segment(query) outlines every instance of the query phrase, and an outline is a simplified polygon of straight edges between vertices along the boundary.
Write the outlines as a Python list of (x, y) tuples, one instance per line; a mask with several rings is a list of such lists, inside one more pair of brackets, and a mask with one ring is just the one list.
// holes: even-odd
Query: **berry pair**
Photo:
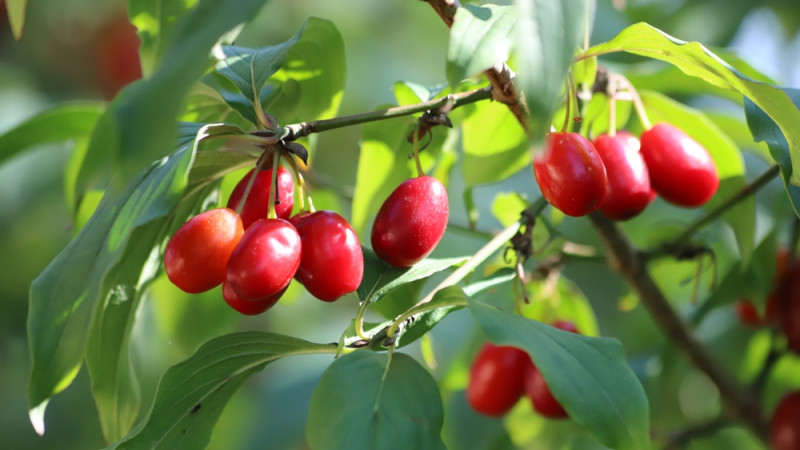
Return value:
[(630, 134), (622, 132), (613, 136), (601, 135), (592, 143), (578, 133), (554, 132), (548, 134), (546, 147), (543, 154), (534, 158), (533, 167), (535, 176), (545, 199), (568, 216), (580, 217), (598, 209), (611, 220), (627, 220), (642, 212), (657, 193), (673, 204), (684, 207), (696, 207), (705, 204), (717, 190), (719, 180), (716, 168), (708, 152), (698, 143), (679, 129), (669, 124), (659, 123), (643, 133), (640, 142)]
[[(568, 415), (559, 402), (552, 394), (540, 371), (535, 366), (526, 352), (513, 346), (497, 346), (491, 343), (486, 343), (479, 352), (472, 365), (466, 394), (467, 400), (471, 407), (478, 412), (493, 417), (499, 417), (508, 412), (524, 394), (530, 399), (533, 409), (543, 416), (553, 419), (566, 418)], [(556, 321), (552, 326), (567, 331), (578, 333), (574, 325), (565, 321)]]

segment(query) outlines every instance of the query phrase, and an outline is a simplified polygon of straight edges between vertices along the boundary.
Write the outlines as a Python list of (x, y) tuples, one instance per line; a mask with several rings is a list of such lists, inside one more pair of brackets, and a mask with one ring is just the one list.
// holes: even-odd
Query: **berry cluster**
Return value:
[[(467, 401), (474, 410), (487, 416), (498, 417), (508, 412), (524, 394), (530, 399), (533, 409), (543, 416), (552, 419), (567, 418), (568, 414), (552, 394), (543, 377), (526, 352), (513, 346), (498, 346), (487, 342), (481, 349), (472, 364), (466, 395)], [(570, 332), (579, 333), (573, 323), (566, 321), (555, 321), (552, 326)]]
[[(179, 228), (167, 245), (164, 256), (166, 273), (173, 284), (188, 293), (204, 292), (222, 284), (222, 296), (231, 307), (246, 315), (260, 314), (275, 305), (294, 277), (313, 295), (321, 300), (330, 302), (356, 290), (362, 279), (364, 268), (363, 255), (358, 238), (348, 222), (334, 211), (301, 212), (291, 218), (294, 201), (294, 181), (288, 170), (279, 167), (273, 181), (273, 169), (251, 171), (242, 178), (233, 190), (226, 207), (204, 212), (192, 218)], [(272, 182), (277, 186), (275, 194), (275, 218), (268, 218)], [(235, 210), (244, 198), (249, 184), (250, 190), (238, 215)]]
[(542, 155), (534, 157), (533, 170), (543, 196), (551, 204), (569, 216), (580, 217), (599, 209), (607, 218), (614, 220), (628, 220), (642, 212), (653, 200), (657, 193), (669, 202), (682, 207), (692, 208), (705, 204), (718, 189), (719, 179), (715, 165), (707, 150), (681, 130), (667, 123), (660, 123), (642, 133), (641, 141), (627, 132), (599, 136), (592, 142), (577, 133), (567, 132), (552, 132), (548, 134), (546, 147)]
[[(359, 240), (349, 223), (334, 211), (302, 211), (291, 217), (294, 204), (294, 180), (289, 171), (279, 166), (273, 178), (273, 170), (252, 170), (241, 179), (232, 192), (226, 207), (206, 211), (192, 218), (179, 228), (167, 245), (164, 256), (166, 273), (173, 284), (188, 293), (200, 293), (222, 285), (222, 296), (231, 307), (246, 315), (260, 314), (274, 305), (286, 290), (293, 277), (315, 297), (329, 303), (357, 289), (363, 277), (364, 259)], [(394, 267), (411, 267), (431, 253), (443, 235), (447, 225), (449, 210), (447, 194), (443, 184), (433, 177), (420, 176), (405, 181), (396, 188), (381, 206), (374, 222), (371, 238), (373, 247), (377, 255)], [(272, 184), (276, 186), (273, 218), (268, 218)]]

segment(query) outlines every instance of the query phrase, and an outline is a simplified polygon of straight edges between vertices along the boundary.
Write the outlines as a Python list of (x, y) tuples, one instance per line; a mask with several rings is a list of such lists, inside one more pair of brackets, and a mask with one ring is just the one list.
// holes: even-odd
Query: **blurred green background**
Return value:
[[(83, 449), (104, 447), (85, 369), (69, 389), (52, 399), (46, 416), (47, 432), (38, 437), (28, 421), (25, 395), (29, 365), (25, 324), (29, 283), (73, 237), (70, 214), (65, 206), (62, 171), (69, 155), (70, 144), (41, 147), (6, 161), (0, 170), (0, 449)], [(331, 19), (343, 35), (347, 57), (347, 82), (340, 115), (362, 112), (393, 101), (391, 86), (400, 79), (431, 86), (443, 82), (448, 31), (430, 7), (421, 1), (369, 0), (270, 1), (239, 38), (239, 45), (262, 46), (285, 40), (311, 15)], [(14, 41), (5, 18), (0, 11), (0, 133), (49, 105), (75, 99), (109, 99), (118, 87), (118, 75), (103, 62), (122, 50), (108, 49), (125, 23), (125, 3), (119, 0), (37, 0), (29, 3), (23, 40)], [(165, 368), (187, 357), (202, 341), (237, 329), (270, 330), (320, 342), (335, 342), (353, 314), (357, 300), (351, 295), (331, 306), (315, 300), (295, 286), (278, 306), (262, 316), (245, 319), (223, 304), (217, 290), (189, 297), (162, 280), (154, 285), (139, 314), (133, 342), (145, 404), (152, 398), (158, 378)], [(604, 41), (631, 23), (645, 21), (681, 39), (699, 41), (737, 54), (781, 85), (800, 86), (800, 8), (794, 0), (722, 0), (602, 1), (598, 2), (592, 43)], [(600, 334), (622, 339), (636, 373), (642, 377), (650, 395), (653, 421), (664, 429), (679, 428), (685, 423), (712, 417), (719, 409), (718, 399), (706, 378), (688, 369), (680, 355), (662, 354), (663, 338), (641, 308), (620, 308), (626, 291), (603, 264), (582, 263), (569, 266), (565, 274), (583, 290), (597, 316)], [(231, 401), (217, 426), (210, 448), (304, 448), (303, 429), (311, 392), (330, 357), (303, 357), (274, 363), (254, 378)], [(507, 447), (508, 442), (494, 440), (502, 422), (478, 417), (464, 407), (465, 366), (479, 342), (468, 314), (459, 311), (447, 319), (432, 332), (438, 365), (432, 370), (445, 387), (448, 422), (445, 432), (453, 448)], [(336, 208), (348, 215), (348, 204), (355, 178), (360, 126), (321, 134), (313, 158), (317, 208)], [(753, 359), (742, 358), (742, 349), (762, 355), (769, 336), (736, 327), (729, 308), (710, 317), (699, 331), (721, 358), (748, 377), (755, 369)], [(500, 227), (489, 211), (497, 191), (518, 190), (532, 199), (539, 195), (528, 169), (499, 186), (476, 188), (475, 199), (482, 213), (477, 228), (493, 232)], [(648, 240), (645, 223), (672, 221), (679, 225), (697, 213), (677, 210), (660, 202), (639, 221), (624, 225), (635, 239)], [(767, 223), (790, 219), (791, 211), (780, 199), (782, 188), (773, 182), (758, 198)], [(454, 230), (448, 233), (436, 255), (460, 255), (481, 247), (482, 237)], [(529, 411), (517, 411), (506, 421), (516, 442), (526, 442), (545, 422), (532, 422)], [(584, 221), (567, 219), (563, 228), (571, 240), (592, 245), (597, 242)], [(451, 221), (460, 225), (468, 222), (457, 176), (451, 183)], [(698, 106), (743, 117), (741, 111), (720, 100), (693, 95), (679, 98)], [(729, 439), (741, 447), (753, 441), (746, 433), (731, 429), (696, 447), (719, 448)], [(788, 374), (768, 394), (765, 404), (769, 409), (785, 386), (800, 386), (789, 374), (798, 364), (790, 359), (777, 372)], [(682, 276), (695, 268), (691, 265), (682, 272), (668, 269), (675, 282), (664, 287), (687, 306), (692, 286), (679, 285)], [(549, 425), (552, 442), (576, 431), (567, 424)], [(767, 167), (760, 158), (746, 154), (750, 178)], [(510, 298), (510, 289), (490, 294)], [(580, 436), (569, 444), (580, 448)], [(515, 430), (514, 421), (527, 425)], [(409, 351), (420, 354), (416, 344)]]

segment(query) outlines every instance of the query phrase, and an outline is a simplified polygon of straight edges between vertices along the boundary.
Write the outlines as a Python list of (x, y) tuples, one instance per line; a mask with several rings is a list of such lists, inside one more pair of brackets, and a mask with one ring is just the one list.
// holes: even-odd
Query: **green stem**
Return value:
[(413, 155), (415, 162), (418, 177), (421, 177), (425, 175), (424, 171), (422, 167), (419, 155), (419, 133), (421, 126), (420, 121), (418, 120), (413, 131), (412, 139)]
[(284, 127), (286, 133), (282, 139), (290, 141), (316, 133), (379, 120), (410, 115), (440, 108), (452, 102), (452, 108), (492, 98), (491, 86), (483, 88), (461, 93), (455, 94), (411, 105), (400, 106), (377, 111), (363, 113), (329, 119), (288, 125)]
[[(547, 205), (547, 203), (544, 198), (540, 198), (523, 212), (521, 220), (515, 222), (506, 228), (494, 237), (461, 266), (454, 271), (444, 280), (440, 283), (427, 295), (410, 309), (409, 311), (414, 310), (431, 301), (436, 293), (440, 290), (453, 285), (459, 282), (510, 240), (517, 232), (523, 223), (528, 224), (529, 218), (538, 216)], [(408, 311), (398, 318), (393, 321), (386, 334), (389, 339), (393, 338), (401, 325), (411, 317), (416, 317), (419, 313), (414, 313), (408, 314)]]
[(277, 217), (275, 206), (276, 199), (278, 198), (278, 171), (280, 158), (280, 154), (273, 156), (273, 162), (271, 182), (271, 187), (269, 196), (268, 215), (268, 219), (276, 219)]
[(265, 157), (266, 151), (258, 160), (246, 187), (242, 197), (238, 204), (236, 208), (236, 213), (240, 215), (242, 211), (247, 198), (257, 177), (267, 158)]
[(780, 173), (780, 169), (778, 165), (773, 165), (751, 183), (745, 186), (737, 193), (707, 213), (696, 220), (691, 224), (676, 238), (670, 243), (665, 245), (663, 249), (654, 252), (649, 256), (654, 256), (670, 252), (686, 244), (697, 231), (716, 219), (737, 204), (752, 195), (767, 184)]

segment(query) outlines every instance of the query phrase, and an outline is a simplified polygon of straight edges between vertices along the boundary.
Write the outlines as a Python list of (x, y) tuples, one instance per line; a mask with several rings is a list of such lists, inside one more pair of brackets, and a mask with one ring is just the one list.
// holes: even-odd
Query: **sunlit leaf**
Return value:
[(438, 386), (430, 374), (414, 359), (402, 353), (386, 354), (363, 350), (339, 357), (326, 371), (312, 394), (306, 428), (306, 438), (311, 449), (349, 449), (353, 450), (404, 447), (418, 449), (445, 449), (441, 437), (443, 411)]
[(558, 103), (562, 101), (567, 72), (576, 51), (582, 43), (589, 14), (590, 0), (575, 0), (559, 2), (547, 0), (516, 0), (518, 19), (515, 35), (515, 52), (518, 62), (519, 85), (523, 93), (530, 112), (529, 128), (534, 139), (539, 140), (549, 131), (553, 113)]
[(16, 40), (20, 40), (23, 34), (26, 12), (27, 0), (6, 0), (5, 2), (13, 35)]
[(488, 5), (484, 6), (465, 4), (463, 8), (457, 9), (450, 32), (446, 70), (448, 81), (454, 86), (464, 79), (482, 72), (499, 63), (503, 63), (508, 59), (512, 38), (513, 30), (517, 17), (515, 8), (511, 6)]

